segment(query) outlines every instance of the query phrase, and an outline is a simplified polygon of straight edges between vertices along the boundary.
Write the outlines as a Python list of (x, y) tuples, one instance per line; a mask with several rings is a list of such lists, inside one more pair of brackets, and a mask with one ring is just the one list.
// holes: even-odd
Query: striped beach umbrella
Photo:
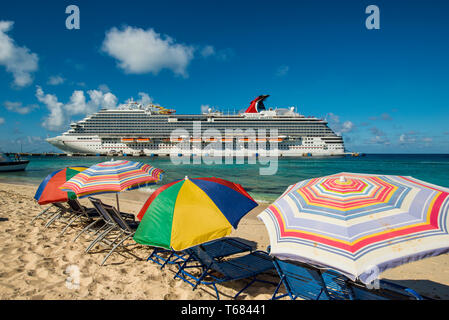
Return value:
[(281, 259), (295, 260), (337, 270), (353, 280), (358, 279), (364, 283), (368, 283), (376, 279), (381, 271), (409, 262), (449, 252), (448, 218), (449, 204), (449, 189), (437, 186), (409, 177), (400, 176), (341, 173), (339, 174), (306, 180), (289, 187), (284, 194), (258, 216), (267, 227), (271, 245), (271, 254)]
[(187, 178), (173, 182), (159, 188), (148, 198), (137, 217), (141, 221), (133, 238), (137, 243), (169, 249), (182, 250), (202, 243), (229, 235), (233, 228), (237, 228), (240, 219), (257, 205), (251, 196), (245, 191), (241, 185), (217, 178)]
[[(163, 176), (163, 170), (151, 166), (143, 163), (124, 160), (111, 161), (103, 162), (92, 166), (70, 179), (59, 188), (65, 191), (72, 191), (80, 198), (98, 194), (111, 193), (117, 193), (127, 190), (131, 190), (146, 186), (155, 184), (161, 180)], [(118, 194), (117, 196), (117, 207), (118, 205)]]
[(41, 183), (38, 188), (34, 197), (38, 204), (43, 205), (51, 203), (66, 202), (70, 199), (76, 199), (76, 194), (71, 191), (62, 191), (59, 187), (74, 176), (88, 168), (86, 167), (79, 166), (77, 167), (68, 167), (61, 169), (55, 171), (48, 175)]

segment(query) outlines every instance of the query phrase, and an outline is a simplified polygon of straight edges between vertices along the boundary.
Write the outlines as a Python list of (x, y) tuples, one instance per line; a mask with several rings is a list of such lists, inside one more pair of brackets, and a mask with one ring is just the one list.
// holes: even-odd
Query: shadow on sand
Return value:
[(438, 299), (449, 300), (449, 286), (436, 282), (428, 280), (397, 280), (385, 279), (385, 280), (413, 289), (421, 295), (434, 299)]

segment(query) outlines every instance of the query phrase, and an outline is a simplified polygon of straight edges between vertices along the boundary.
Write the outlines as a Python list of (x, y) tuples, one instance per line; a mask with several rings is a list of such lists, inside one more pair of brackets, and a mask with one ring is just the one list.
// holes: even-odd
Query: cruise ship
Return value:
[(235, 114), (226, 114), (209, 108), (200, 114), (176, 114), (175, 110), (151, 104), (144, 106), (136, 102), (131, 101), (114, 109), (103, 109), (79, 121), (70, 124), (70, 129), (59, 136), (47, 139), (48, 142), (66, 153), (142, 155), (159, 155), (184, 154), (195, 155), (201, 154), (258, 156), (262, 151), (275, 150), (279, 156), (336, 156), (345, 154), (344, 140), (329, 128), (325, 120), (314, 117), (306, 117), (296, 112), (295, 107), (283, 108), (266, 108), (264, 102), (269, 95), (261, 95), (252, 101), (246, 111)]

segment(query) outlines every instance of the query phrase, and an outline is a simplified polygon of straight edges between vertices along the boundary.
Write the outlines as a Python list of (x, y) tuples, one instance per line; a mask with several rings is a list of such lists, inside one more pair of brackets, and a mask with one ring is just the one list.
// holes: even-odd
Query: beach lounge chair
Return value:
[(323, 279), (330, 296), (333, 299), (362, 300), (429, 300), (430, 298), (422, 296), (412, 289), (394, 283), (390, 281), (380, 279), (378, 283), (378, 289), (372, 289), (360, 282), (355, 282), (349, 279), (345, 276), (333, 270), (321, 270)]
[[(227, 237), (218, 239), (202, 244), (212, 258), (218, 259), (235, 254), (239, 253), (250, 252), (254, 249), (254, 246), (231, 237)], [(147, 260), (150, 260), (160, 265), (162, 270), (166, 264), (179, 264), (185, 261), (186, 256), (189, 254), (185, 252), (177, 252), (173, 250), (169, 250), (155, 247), (150, 255)]]
[(35, 216), (33, 218), (30, 222), (30, 224), (33, 224), (35, 220), (40, 219), (46, 220), (43, 218), (50, 215), (51, 217), (55, 212), (51, 210), (54, 209), (60, 210), (56, 207), (57, 206), (52, 205), (49, 205), (49, 206), (41, 211)]
[[(102, 203), (101, 200), (89, 197), (89, 199), (97, 210), (104, 220), (106, 227), (104, 231), (99, 234), (90, 244), (86, 249), (85, 252), (89, 252), (97, 244), (101, 242), (112, 248), (105, 257), (100, 265), (104, 265), (106, 261), (118, 247), (122, 245), (125, 241), (133, 236), (138, 226), (139, 223), (130, 218), (135, 216), (127, 214), (124, 218), (123, 214), (119, 213), (116, 208)], [(106, 237), (116, 232), (114, 240), (107, 239)]]
[[(106, 222), (104, 215), (102, 215), (100, 210), (96, 209), (95, 204), (93, 210), (86, 211), (88, 219), (90, 223), (86, 226), (77, 234), (73, 240), (74, 243), (83, 233), (89, 232), (93, 232), (93, 236), (100, 234), (100, 232), (105, 231), (111, 225), (103, 222)], [(134, 221), (134, 215), (126, 213), (120, 213), (126, 219)], [(101, 206), (105, 205), (99, 199), (93, 198), (89, 198), (92, 199)], [(95, 230), (94, 228), (100, 225), (101, 226)]]
[(66, 219), (66, 223), (70, 218), (65, 218), (68, 214), (68, 216), (72, 216), (73, 214), (69, 207), (64, 206), (62, 203), (54, 203), (51, 205), (57, 209), (50, 217), (47, 221), (45, 225), (45, 228), (47, 228), (51, 225), (56, 221), (61, 218)]
[(67, 202), (68, 205), (70, 210), (73, 215), (71, 219), (70, 218), (67, 224), (60, 234), (62, 236), (72, 224), (76, 221), (84, 218), (88, 221), (92, 221), (93, 218), (99, 218), (99, 214), (95, 208), (88, 208), (80, 204), (78, 200), (76, 199), (69, 199)]
[[(430, 298), (421, 295), (414, 290), (397, 284), (389, 281), (383, 280), (379, 280), (379, 289), (370, 289), (362, 283), (347, 280), (346, 283), (347, 287), (350, 291), (349, 292), (349, 299), (354, 300), (430, 300)], [(323, 273), (323, 277), (327, 283), (329, 279)]]
[[(281, 279), (271, 299), (278, 299), (288, 295), (293, 300), (299, 297), (304, 299), (321, 300), (406, 300), (415, 299), (420, 300), (424, 298), (411, 289), (383, 280), (379, 280), (380, 289), (370, 289), (362, 283), (354, 282), (343, 275), (333, 270), (323, 270), (311, 265), (303, 263), (290, 261), (286, 261), (274, 258), (274, 263)], [(288, 293), (280, 295), (277, 294), (282, 283)]]
[[(210, 285), (215, 289), (216, 296), (219, 301), (219, 293), (216, 284), (235, 280), (246, 279), (252, 280), (233, 297), (236, 298), (245, 290), (255, 282), (261, 282), (276, 285), (275, 283), (257, 278), (260, 274), (275, 269), (271, 258), (266, 252), (260, 251), (254, 251), (238, 257), (227, 259), (221, 259), (216, 256), (217, 252), (211, 251), (211, 254), (207, 250), (207, 246), (200, 245), (184, 250), (189, 255), (180, 267), (174, 278), (179, 278), (192, 286), (194, 291), (200, 284)], [(192, 268), (201, 269), (200, 275), (198, 276), (189, 271)]]
[[(281, 260), (273, 257), (273, 262), (280, 277), (280, 280), (273, 294), (272, 299), (273, 300), (279, 299), (288, 296), (293, 300), (300, 298), (308, 300), (330, 300), (331, 298), (321, 274), (320, 270), (303, 263)], [(287, 293), (284, 294), (279, 294), (279, 290), (283, 284)]]

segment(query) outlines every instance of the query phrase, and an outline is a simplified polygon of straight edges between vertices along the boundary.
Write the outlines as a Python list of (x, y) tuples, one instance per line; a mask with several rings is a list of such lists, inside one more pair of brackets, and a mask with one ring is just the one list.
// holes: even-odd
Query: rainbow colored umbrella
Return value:
[(271, 254), (281, 259), (290, 259), (338, 270), (353, 280), (358, 279), (365, 283), (375, 280), (381, 271), (409, 262), (449, 252), (448, 218), (449, 206), (449, 189), (437, 186), (409, 177), (400, 176), (341, 173), (339, 174), (306, 180), (289, 187), (283, 195), (258, 216), (267, 227), (271, 245)]
[(76, 194), (73, 192), (62, 191), (59, 187), (74, 176), (88, 168), (86, 167), (79, 166), (77, 167), (69, 167), (54, 171), (50, 174), (42, 181), (37, 190), (34, 198), (38, 203), (39, 205), (43, 205), (51, 203), (62, 202), (66, 202), (70, 199), (76, 199)]
[[(117, 193), (127, 190), (131, 190), (157, 183), (162, 179), (164, 171), (143, 163), (124, 160), (112, 160), (94, 165), (73, 177), (61, 186), (61, 190), (74, 192), (80, 198), (98, 194), (109, 193)], [(117, 209), (119, 209), (118, 204), (118, 194), (117, 197)]]
[(233, 228), (237, 228), (240, 219), (257, 205), (250, 195), (238, 184), (218, 178), (186, 178), (163, 186), (156, 190), (148, 199), (138, 214), (138, 219), (141, 221), (133, 239), (141, 244), (177, 250), (182, 250), (202, 243), (229, 235)]

